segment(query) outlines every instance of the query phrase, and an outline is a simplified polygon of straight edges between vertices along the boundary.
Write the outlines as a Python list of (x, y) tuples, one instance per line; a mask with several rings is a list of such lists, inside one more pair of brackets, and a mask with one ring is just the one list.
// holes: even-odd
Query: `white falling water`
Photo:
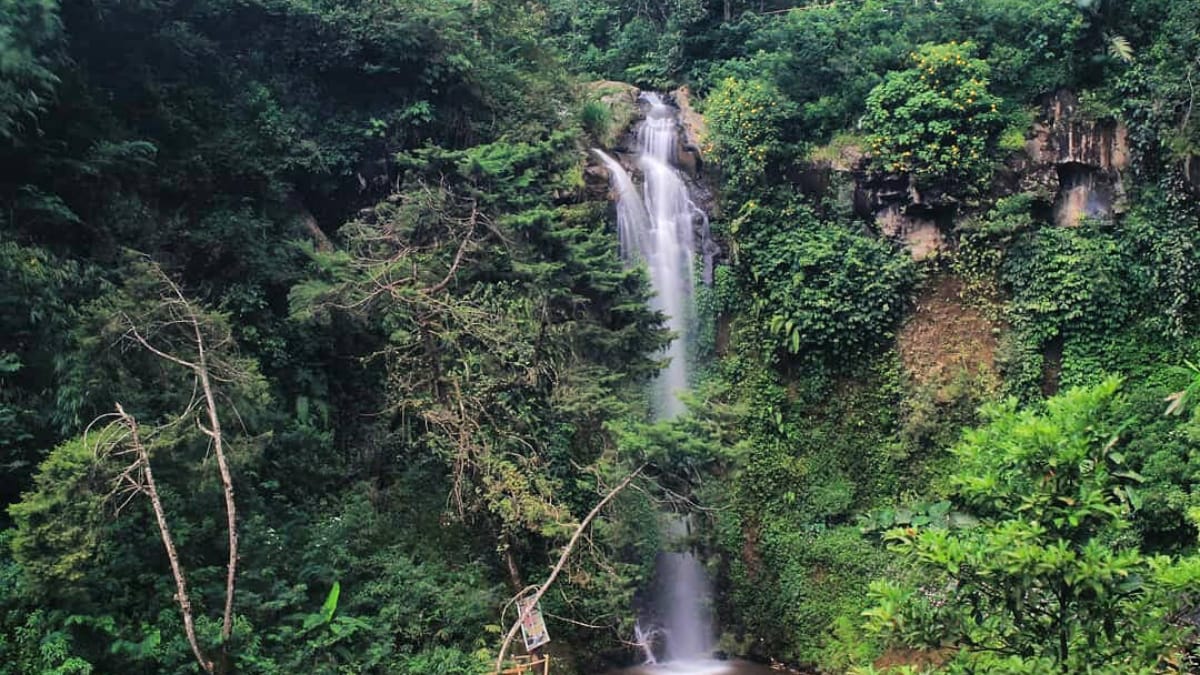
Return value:
[[(661, 552), (659, 556), (657, 573), (659, 580), (656, 600), (664, 623), (665, 651), (668, 663), (687, 664), (689, 672), (712, 671), (705, 661), (712, 653), (714, 640), (710, 604), (711, 590), (706, 570), (698, 557), (690, 550)], [(689, 535), (689, 518), (677, 516), (671, 519), (666, 531), (667, 539), (677, 543), (686, 541)]]
[[(595, 150), (609, 171), (611, 187), (616, 196), (618, 226), (622, 253), (627, 260), (645, 260), (655, 294), (651, 305), (663, 313), (674, 336), (666, 350), (668, 364), (655, 380), (653, 396), (654, 414), (659, 419), (671, 419), (684, 410), (680, 395), (689, 388), (689, 369), (686, 354), (694, 320), (693, 273), (697, 221), (706, 224), (705, 215), (690, 199), (687, 186), (675, 164), (678, 139), (678, 123), (675, 109), (653, 93), (642, 94), (649, 110), (637, 133), (638, 150), (635, 162), (644, 179), (641, 195), (625, 168), (609, 155)], [(700, 560), (690, 551), (661, 553), (659, 559), (657, 603), (668, 662), (659, 668), (664, 672), (693, 673), (716, 673), (725, 670), (722, 664), (707, 660), (714, 648), (708, 577)], [(687, 538), (688, 520), (676, 517), (667, 525), (666, 537), (678, 544)]]
[(679, 395), (689, 387), (689, 372), (686, 354), (694, 320), (693, 301), (693, 263), (695, 252), (695, 220), (705, 218), (704, 213), (690, 199), (687, 187), (674, 163), (677, 151), (678, 133), (675, 109), (664, 103), (657, 94), (643, 94), (650, 107), (638, 131), (637, 165), (644, 178), (643, 192), (640, 199), (635, 185), (621, 164), (602, 151), (595, 151), (609, 170), (612, 189), (617, 194), (618, 224), (622, 254), (629, 260), (643, 259), (648, 268), (655, 295), (652, 306), (667, 316), (667, 326), (675, 336), (666, 350), (668, 364), (656, 379), (653, 399), (656, 417), (669, 420), (684, 410)]

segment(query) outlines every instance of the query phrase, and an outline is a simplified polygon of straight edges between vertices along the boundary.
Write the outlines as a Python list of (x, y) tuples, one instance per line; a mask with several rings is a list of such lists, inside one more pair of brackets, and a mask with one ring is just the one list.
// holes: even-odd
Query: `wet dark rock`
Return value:
[(1043, 99), (1041, 117), (1034, 125), (1027, 137), (1025, 152), (1009, 163), (1010, 169), (1019, 176), (1018, 190), (1041, 196), (1053, 204), (1055, 222), (1061, 226), (1076, 226), (1082, 218), (1110, 219), (1126, 209), (1126, 197), (1122, 174), (1129, 164), (1128, 130), (1123, 123), (1112, 119), (1092, 119), (1081, 110), (1078, 97), (1070, 91), (1062, 90)]
[(594, 158), (590, 158), (584, 169), (583, 177), (585, 190), (589, 199), (598, 200), (607, 200), (610, 187), (610, 177), (608, 169)]
[(1183, 163), (1184, 175), (1186, 180), (1195, 193), (1200, 194), (1200, 156), (1189, 156)]

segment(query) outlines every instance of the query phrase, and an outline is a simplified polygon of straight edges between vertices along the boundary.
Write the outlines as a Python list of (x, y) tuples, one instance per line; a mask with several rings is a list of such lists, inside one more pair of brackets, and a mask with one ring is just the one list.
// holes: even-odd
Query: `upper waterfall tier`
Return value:
[(610, 184), (616, 196), (618, 225), (623, 256), (628, 260), (642, 260), (647, 266), (655, 296), (651, 306), (664, 314), (673, 337), (666, 351), (667, 365), (656, 379), (653, 401), (655, 415), (662, 420), (672, 418), (684, 409), (679, 395), (689, 387), (690, 371), (687, 356), (688, 346), (694, 335), (694, 263), (696, 251), (695, 222), (707, 216), (693, 202), (686, 183), (675, 163), (678, 145), (679, 125), (676, 110), (655, 93), (644, 93), (642, 99), (648, 110), (638, 128), (636, 166), (644, 178), (641, 193), (622, 164), (603, 152), (597, 151), (610, 173)]

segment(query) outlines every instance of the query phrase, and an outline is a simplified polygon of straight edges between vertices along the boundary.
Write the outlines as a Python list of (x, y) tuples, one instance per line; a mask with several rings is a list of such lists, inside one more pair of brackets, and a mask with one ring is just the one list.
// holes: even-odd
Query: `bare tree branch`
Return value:
[(546, 580), (523, 606), (518, 602), (519, 611), (517, 619), (507, 633), (501, 645), (495, 665), (495, 673), (499, 674), (503, 669), (504, 658), (512, 641), (524, 620), (557, 578), (582, 534), (607, 504), (636, 478), (646, 466), (644, 465), (629, 474), (602, 498), (580, 523), (560, 555), (559, 559)]
[[(203, 653), (196, 636), (193, 612), (184, 572), (166, 517), (153, 474), (148, 452), (142, 440), (138, 422), (117, 403), (114, 423), (123, 426), (126, 432), (110, 440), (108, 451), (114, 456), (133, 454), (132, 462), (113, 480), (117, 484), (110, 496), (122, 490), (123, 484), (128, 483), (123, 489), (130, 493), (117, 509), (118, 512), (138, 494), (145, 494), (150, 500), (155, 516), (161, 539), (167, 554), (176, 587), (175, 599), (180, 608), (187, 640), (198, 663), (205, 672), (214, 673), (214, 663)], [(128, 449), (118, 450), (127, 439)]]
[[(213, 374), (208, 351), (200, 320), (193, 303), (186, 298), (178, 286), (157, 264), (150, 263), (165, 290), (162, 305), (173, 319), (161, 325), (181, 325), (187, 328), (196, 353), (194, 362), (182, 358), (157, 347), (139, 330), (132, 318), (124, 317), (129, 326), (128, 334), (140, 345), (158, 357), (187, 369), (194, 374), (204, 401), (204, 414), (207, 419), (207, 426), (197, 420), (197, 426), (210, 440), (217, 461), (225, 502), (229, 555), (227, 565), (226, 588), (222, 628), (222, 643), (228, 643), (232, 633), (234, 599), (238, 558), (238, 536), (237, 517), (232, 476), (225, 452), (224, 439), (212, 380), (217, 378)], [(217, 345), (226, 343), (227, 338), (220, 338)]]
[(452, 263), (445, 277), (439, 283), (421, 290), (426, 294), (435, 294), (445, 289), (453, 279), (462, 261), (468, 245), (474, 241), (472, 236), (478, 217), (478, 213), (477, 206), (473, 204), (470, 218), (469, 219), (461, 242), (457, 250)]

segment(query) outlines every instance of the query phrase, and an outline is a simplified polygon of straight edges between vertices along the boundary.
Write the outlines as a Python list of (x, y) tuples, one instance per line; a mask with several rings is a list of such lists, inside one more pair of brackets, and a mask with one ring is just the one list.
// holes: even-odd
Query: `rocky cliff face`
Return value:
[(704, 119), (694, 108), (691, 102), (691, 93), (688, 87), (684, 86), (671, 93), (671, 97), (679, 108), (679, 118), (681, 129), (681, 134), (677, 157), (677, 165), (694, 180), (699, 180), (703, 169), (703, 158), (701, 152), (707, 131)]
[[(1122, 174), (1129, 167), (1130, 154), (1127, 129), (1121, 121), (1090, 117), (1074, 93), (1064, 90), (1045, 97), (1034, 125), (1027, 131), (1025, 148), (1009, 157), (997, 173), (990, 197), (996, 198), (1019, 192), (1034, 194), (1052, 211), (1055, 223), (1064, 227), (1077, 226), (1082, 218), (1109, 219), (1126, 209), (1126, 197)], [(951, 235), (956, 223), (972, 211), (939, 185), (919, 186), (906, 174), (882, 174), (869, 170), (869, 159), (853, 148), (844, 149), (837, 159), (811, 163), (790, 177), (798, 189), (810, 195), (825, 195), (836, 185), (849, 183), (853, 188), (843, 197), (852, 200), (855, 213), (875, 224), (880, 235), (905, 243), (917, 260), (929, 258), (953, 246)], [(676, 164), (689, 179), (694, 199), (711, 215), (718, 207), (704, 169), (703, 147), (705, 131), (704, 120), (693, 108), (687, 87), (671, 92), (667, 97), (679, 110), (680, 140)], [(641, 114), (636, 87), (607, 82), (596, 84), (612, 90), (602, 101), (616, 109), (631, 109), (635, 112), (624, 119), (626, 131), (615, 138), (609, 150), (635, 174), (637, 169), (627, 159), (636, 142), (632, 134)], [(584, 174), (589, 191), (597, 198), (607, 195), (609, 182), (606, 170), (597, 162), (589, 162)]]
[(1040, 119), (1036, 122), (1026, 144), (1025, 157), (1017, 159), (1013, 168), (1020, 177), (1020, 190), (1044, 195), (1052, 201), (1056, 223), (1062, 226), (1075, 226), (1084, 218), (1108, 219), (1125, 209), (1125, 191), (1121, 175), (1129, 163), (1128, 131), (1124, 124), (1114, 120), (1089, 119), (1080, 109), (1078, 98), (1070, 91), (1060, 91), (1044, 101)]
[(866, 159), (859, 161), (854, 171), (854, 206), (857, 214), (874, 222), (882, 236), (902, 241), (910, 250), (915, 260), (924, 260), (948, 246), (946, 234), (952, 226), (957, 210), (957, 203), (946, 195), (936, 192), (921, 192), (910, 176), (901, 174), (873, 174), (866, 170)]
[[(632, 133), (635, 126), (642, 119), (643, 111), (639, 103), (640, 92), (637, 87), (626, 83), (611, 81), (596, 81), (586, 85), (587, 95), (607, 108), (611, 117), (610, 130), (600, 138), (593, 138), (592, 142), (611, 150), (615, 158), (626, 163), (628, 169), (633, 169), (622, 158), (634, 147)], [(607, 169), (594, 157), (589, 155), (584, 170), (584, 184), (590, 199), (599, 200), (609, 200), (609, 177)]]
[[(1125, 209), (1125, 191), (1122, 176), (1129, 163), (1128, 131), (1122, 123), (1107, 119), (1093, 119), (1086, 115), (1073, 92), (1061, 91), (1044, 98), (1038, 119), (1028, 132), (1024, 150), (1011, 156), (998, 174), (992, 191), (994, 198), (1017, 192), (1033, 193), (1053, 209), (1055, 223), (1063, 227), (1077, 226), (1082, 218), (1110, 219)], [(915, 259), (926, 258), (951, 245), (949, 235), (956, 221), (968, 213), (952, 196), (933, 185), (921, 191), (908, 175), (882, 175), (868, 170), (866, 158), (858, 160), (850, 172), (855, 182), (854, 207), (859, 216), (875, 222), (881, 235), (894, 238), (908, 245)], [(817, 167), (813, 170), (838, 171), (838, 166)]]

